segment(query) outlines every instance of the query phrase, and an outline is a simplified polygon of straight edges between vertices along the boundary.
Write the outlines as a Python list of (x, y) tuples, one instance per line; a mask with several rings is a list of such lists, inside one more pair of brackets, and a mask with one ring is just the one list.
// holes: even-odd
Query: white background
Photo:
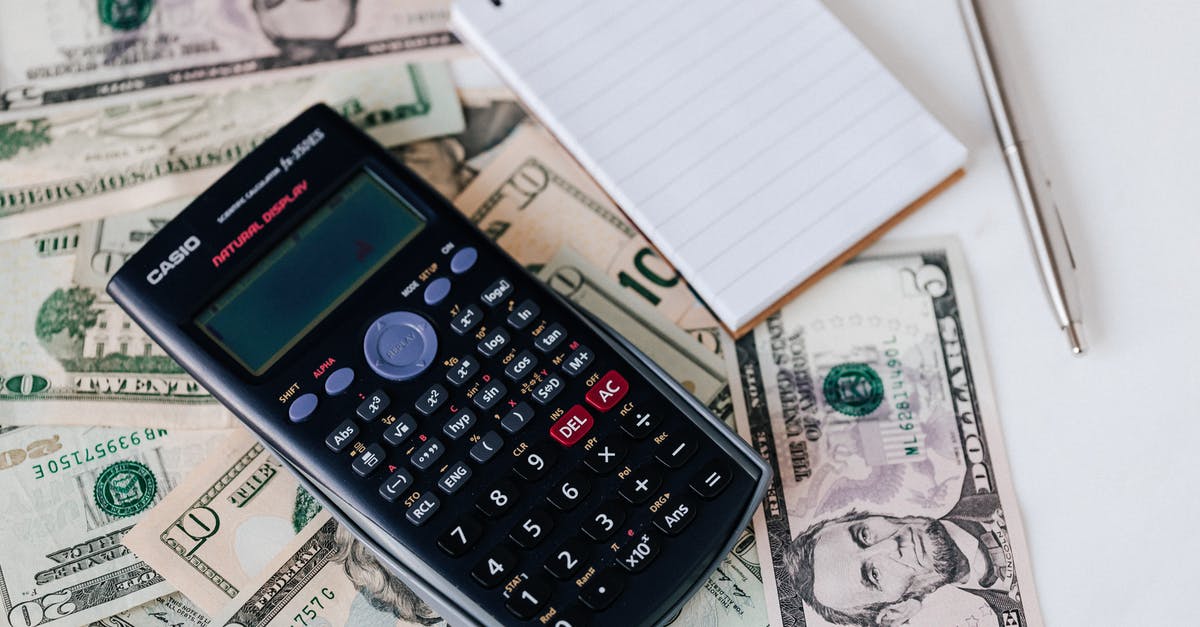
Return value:
[(827, 4), (971, 150), (965, 178), (897, 228), (891, 238), (955, 233), (962, 240), (975, 287), (1009, 458), (1031, 548), (1037, 589), (1048, 625), (1198, 625), (1196, 571), (1200, 559), (1200, 327), (1200, 2), (1165, 0), (989, 0), (987, 14), (1003, 70), (1016, 87), (1034, 130), (1077, 259), (1090, 354), (1074, 359), (1048, 305), (998, 147), (955, 0), (827, 0)]

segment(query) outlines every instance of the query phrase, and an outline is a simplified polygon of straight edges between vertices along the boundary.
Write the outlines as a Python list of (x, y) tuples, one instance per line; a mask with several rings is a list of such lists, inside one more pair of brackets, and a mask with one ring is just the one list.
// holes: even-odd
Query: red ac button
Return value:
[(585, 394), (585, 401), (599, 411), (607, 411), (619, 403), (628, 391), (628, 383), (623, 376), (614, 370), (610, 370)]

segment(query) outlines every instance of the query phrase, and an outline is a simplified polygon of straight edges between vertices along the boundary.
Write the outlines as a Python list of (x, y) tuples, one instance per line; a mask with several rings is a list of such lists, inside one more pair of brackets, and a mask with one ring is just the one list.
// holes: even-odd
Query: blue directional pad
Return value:
[(428, 321), (413, 312), (399, 311), (386, 314), (375, 320), (369, 327), (364, 338), (364, 352), (368, 365), (380, 376), (393, 381), (406, 381), (418, 376), (432, 364), (437, 354), (438, 341), (436, 333)]

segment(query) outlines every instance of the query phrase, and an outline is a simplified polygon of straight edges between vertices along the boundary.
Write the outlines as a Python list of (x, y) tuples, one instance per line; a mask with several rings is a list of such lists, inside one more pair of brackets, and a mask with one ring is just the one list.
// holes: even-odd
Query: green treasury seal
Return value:
[(98, 14), (101, 22), (117, 30), (133, 30), (145, 23), (149, 16), (154, 4), (154, 0), (98, 0)]
[(117, 462), (107, 467), (100, 473), (94, 488), (94, 496), (97, 506), (103, 511), (115, 517), (126, 517), (138, 514), (148, 508), (156, 494), (157, 481), (152, 471), (143, 463), (125, 460)]
[(870, 414), (881, 404), (884, 396), (884, 386), (881, 378), (870, 366), (860, 363), (848, 363), (836, 366), (830, 370), (825, 379), (822, 389), (827, 402), (837, 411), (848, 416), (860, 417)]

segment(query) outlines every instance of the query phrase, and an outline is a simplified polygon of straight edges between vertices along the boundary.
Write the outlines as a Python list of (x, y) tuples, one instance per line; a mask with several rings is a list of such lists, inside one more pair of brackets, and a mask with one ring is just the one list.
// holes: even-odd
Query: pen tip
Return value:
[(1085, 354), (1087, 350), (1087, 345), (1084, 336), (1082, 323), (1077, 321), (1071, 321), (1064, 329), (1067, 335), (1073, 354), (1077, 356), (1081, 356)]

